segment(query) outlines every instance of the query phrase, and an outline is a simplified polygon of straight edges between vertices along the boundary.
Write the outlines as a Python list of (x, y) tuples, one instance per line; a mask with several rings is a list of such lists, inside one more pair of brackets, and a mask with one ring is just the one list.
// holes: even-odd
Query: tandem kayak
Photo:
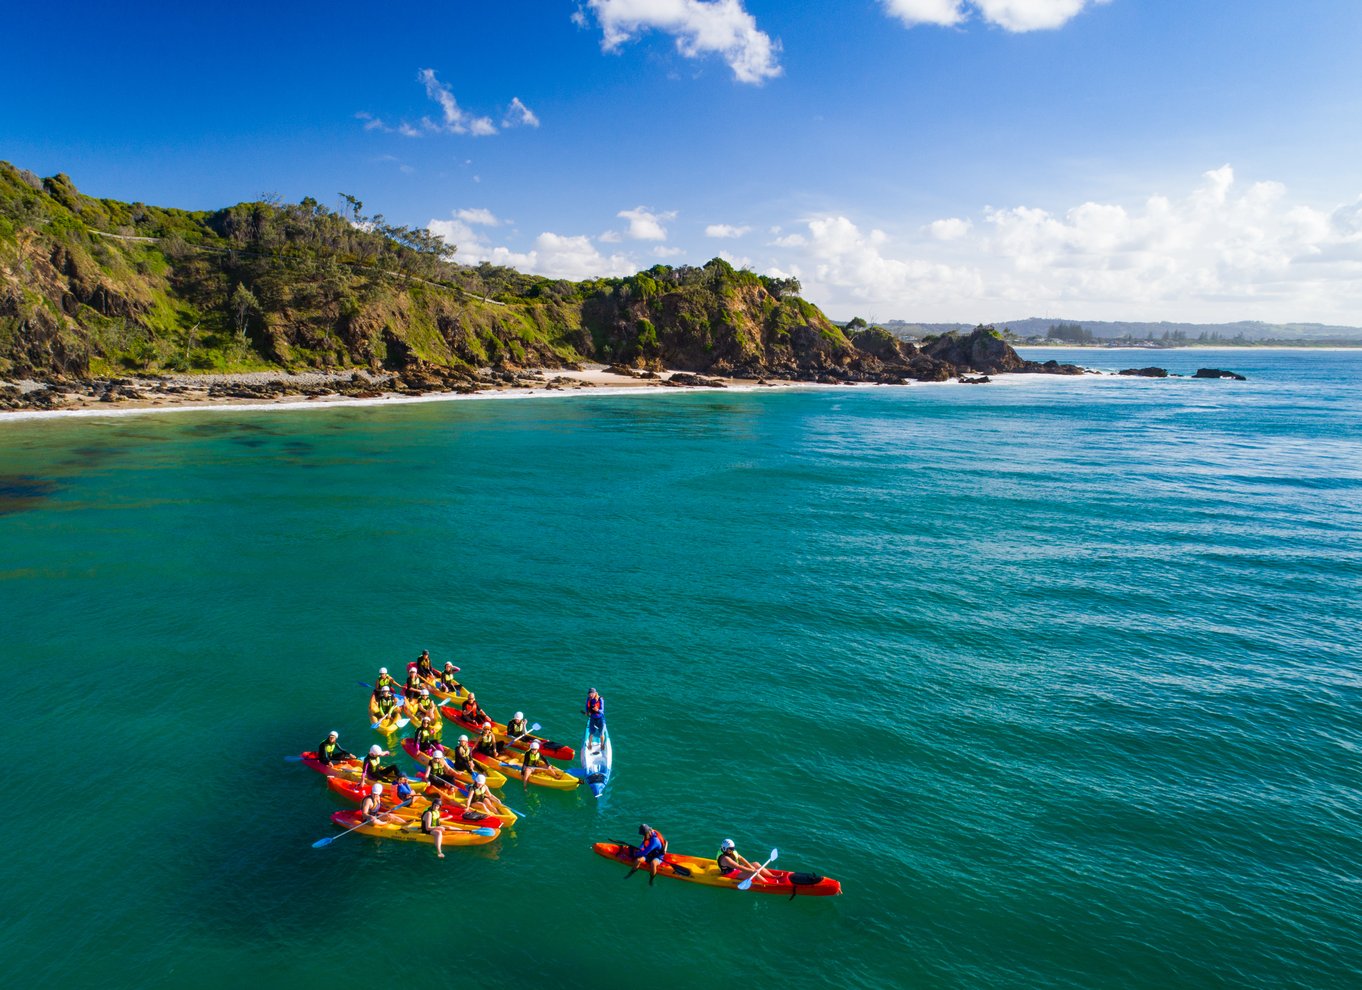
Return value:
[[(337, 811), (330, 816), (337, 826), (346, 829), (354, 828), (356, 832), (374, 837), (421, 842), (433, 844), (434, 838), (420, 830), (419, 823), (405, 823), (400, 824), (382, 823), (359, 824), (363, 819), (358, 809)], [(499, 829), (491, 829), (487, 835), (475, 831), (445, 830), (443, 837), (444, 847), (480, 845), (494, 841), (500, 834)]]
[[(412, 758), (424, 766), (429, 763), (430, 757), (418, 748), (414, 739), (408, 737), (401, 740), (402, 749)], [(489, 788), (501, 788), (507, 781), (506, 776), (494, 769), (489, 768), (482, 771), (486, 777), (486, 782)], [(453, 778), (464, 784), (471, 783), (470, 775), (466, 772), (454, 771), (452, 774)], [(475, 760), (478, 754), (474, 753)]]
[[(450, 803), (441, 807), (441, 823), (456, 828), (473, 828), (482, 827), (499, 828), (506, 824), (500, 817), (473, 810), (466, 810), (462, 806)], [(421, 792), (407, 806), (393, 810), (394, 805), (402, 803), (396, 799), (395, 792), (386, 791), (382, 796), (382, 808), (405, 820), (418, 820), (431, 803)], [(357, 783), (333, 777), (328, 779), (327, 784), (332, 791), (357, 804), (362, 803), (369, 789)], [(413, 790), (424, 792), (424, 783), (413, 783)]]
[[(561, 760), (571, 760), (576, 754), (572, 747), (531, 733), (510, 744), (516, 750), (528, 751), (534, 741), (540, 742), (540, 751), (545, 757)], [(465, 716), (461, 710), (445, 704), (440, 710), (443, 716), (458, 725), (474, 733), (481, 732), (481, 724)], [(505, 742), (508, 738), (505, 724), (492, 722), (494, 736), (498, 741)]]
[[(772, 869), (768, 867), (767, 872), (776, 877), (776, 882), (754, 881), (749, 889), (754, 892), (784, 894), (792, 898), (797, 895), (812, 896), (829, 896), (842, 894), (840, 881), (812, 874)], [(719, 873), (716, 860), (666, 853), (657, 874), (704, 885), (737, 889), (744, 877), (728, 877)], [(593, 845), (593, 851), (600, 856), (631, 866), (635, 863), (638, 853), (637, 846), (611, 842), (598, 842)]]
[[(581, 783), (579, 778), (556, 767), (532, 770), (528, 778), (528, 783), (552, 789), (565, 790), (575, 789)], [(523, 770), (523, 755), (506, 753), (499, 757), (493, 757), (475, 751), (473, 755), (475, 760), (484, 766), (490, 768), (486, 771), (490, 787), (491, 775), (499, 770), (506, 775), (519, 778)]]

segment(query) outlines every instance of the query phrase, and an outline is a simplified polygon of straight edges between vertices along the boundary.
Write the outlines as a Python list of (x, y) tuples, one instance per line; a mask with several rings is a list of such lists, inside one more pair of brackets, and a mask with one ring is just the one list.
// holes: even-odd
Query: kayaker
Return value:
[(562, 777), (562, 772), (559, 768), (552, 766), (540, 752), (540, 741), (534, 740), (523, 758), (521, 768), (521, 777), (523, 785), (527, 788), (529, 778), (534, 771), (538, 770), (551, 772), (555, 777)]
[(397, 681), (389, 675), (387, 667), (381, 667), (376, 681), (374, 690), (376, 695), (386, 687), (391, 691), (396, 690), (399, 686)]
[(523, 712), (517, 711), (512, 719), (507, 723), (506, 727), (507, 745), (511, 744), (516, 739), (527, 735), (529, 731), (528, 724)]
[(421, 831), (433, 838), (438, 858), (444, 858), (442, 847), (444, 829), (440, 824), (441, 818), (442, 798), (438, 791), (431, 794), (429, 806), (421, 813)]
[(471, 692), (462, 704), (461, 713), (464, 719), (471, 725), (480, 725), (489, 719), (478, 703), (475, 694)]
[(604, 700), (593, 686), (589, 691), (586, 699), (584, 712), (589, 717), (588, 746), (593, 741), (603, 746), (605, 729), (604, 712)]
[(425, 720), (428, 715), (438, 730), (441, 720), (438, 708), (431, 699), (429, 689), (422, 688), (413, 708), (411, 717), (415, 720)]
[(445, 757), (445, 751), (441, 748), (436, 748), (427, 767), (426, 779), (428, 784), (438, 787), (452, 788), (457, 786), (453, 771)]
[(751, 877), (764, 882), (775, 882), (775, 877), (761, 865), (752, 863), (738, 853), (734, 841), (729, 837), (722, 841), (716, 861), (722, 875), (734, 879), (744, 879)]
[(459, 672), (460, 668), (452, 664), (452, 662), (446, 661), (442, 670), (439, 676), (439, 681), (447, 692), (454, 693), (462, 689), (458, 681), (454, 678), (454, 674)]
[(377, 695), (371, 699), (369, 709), (372, 722), (382, 722), (395, 723), (399, 707), (390, 687), (385, 686), (380, 688)]
[(494, 814), (498, 811), (497, 802), (488, 786), (485, 774), (478, 773), (472, 779), (466, 795), (465, 806), (466, 810), (474, 810), (474, 805), (478, 805), (478, 809), (490, 814)]
[(392, 755), (375, 744), (371, 748), (364, 760), (361, 775), (361, 783), (366, 783), (370, 781), (394, 781), (399, 769), (395, 766), (384, 766), (381, 761), (383, 757)]
[(416, 662), (416, 671), (423, 681), (432, 682), (435, 680), (435, 673), (432, 668), (432, 662), (428, 650), (423, 650)]
[(317, 748), (317, 759), (319, 763), (330, 767), (333, 763), (356, 759), (354, 755), (338, 746), (338, 732), (333, 729)]
[(435, 748), (439, 741), (439, 734), (435, 727), (432, 719), (428, 716), (424, 716), (417, 728), (414, 735), (415, 744), (420, 752), (429, 753)]
[(477, 748), (478, 752), (491, 757), (500, 757), (503, 747), (496, 737), (492, 722), (488, 721), (483, 723)]
[(668, 844), (664, 836), (647, 824), (641, 824), (638, 830), (644, 841), (638, 848), (638, 853), (634, 866), (625, 877), (626, 879), (647, 865), (650, 873), (649, 886), (653, 884), (656, 878), (658, 866), (663, 860)]
[(409, 668), (406, 684), (404, 690), (409, 704), (413, 703), (425, 685), (418, 672), (418, 668), (414, 665)]
[(473, 753), (467, 735), (460, 735), (455, 749), (451, 758), (453, 769), (457, 772), (475, 774), (477, 770), (473, 758)]
[(379, 783), (374, 783), (369, 793), (362, 802), (360, 811), (367, 823), (376, 824), (399, 823), (400, 819), (394, 815), (382, 810), (382, 799), (383, 785)]
[(397, 800), (400, 802), (414, 798), (415, 794), (414, 790), (406, 774), (399, 769), (394, 782)]

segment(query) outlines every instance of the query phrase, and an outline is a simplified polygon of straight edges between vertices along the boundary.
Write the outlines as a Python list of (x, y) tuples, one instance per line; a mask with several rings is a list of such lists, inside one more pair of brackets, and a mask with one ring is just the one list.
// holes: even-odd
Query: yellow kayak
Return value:
[[(430, 761), (430, 757), (419, 749), (412, 738), (404, 738), (402, 742), (402, 747), (409, 756), (425, 767)], [(489, 768), (482, 770), (486, 778), (486, 782), (489, 788), (499, 788), (505, 785), (507, 781), (506, 776), (496, 770)], [(471, 783), (470, 775), (466, 772), (454, 771), (451, 776), (463, 784)]]
[[(528, 783), (551, 789), (572, 790), (581, 784), (580, 779), (556, 767), (550, 765), (543, 769), (533, 770), (528, 779)], [(490, 768), (496, 766), (507, 775), (520, 779), (523, 769), (523, 753), (504, 753), (498, 758), (475, 752), (473, 757), (482, 765), (489, 768), (485, 771), (490, 786), (491, 774), (498, 772)]]
[[(363, 815), (357, 810), (344, 810), (333, 813), (331, 818), (337, 826), (375, 837), (413, 841), (433, 844), (435, 838), (421, 831), (418, 823), (380, 823), (360, 824)], [(500, 829), (480, 829), (476, 831), (462, 831), (446, 829), (443, 836), (444, 847), (480, 845), (492, 842), (499, 836)]]

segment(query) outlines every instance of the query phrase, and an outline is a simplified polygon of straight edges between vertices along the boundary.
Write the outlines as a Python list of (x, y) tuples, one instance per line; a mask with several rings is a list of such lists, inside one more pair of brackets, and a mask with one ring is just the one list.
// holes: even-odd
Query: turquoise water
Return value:
[[(1362, 646), (1362, 353), (1271, 351), (1122, 353), (1037, 352), (1095, 366), (1232, 367), (1250, 382), (1027, 378), (994, 385), (454, 402), (375, 407), (0, 422), (0, 645), (12, 695), (5, 744), (11, 767), (0, 976), (7, 985), (327, 987), (402, 978), (527, 987), (689, 987), (740, 980), (749, 987), (1355, 987), (1362, 969)], [(492, 845), (435, 858), (428, 848), (351, 836), (314, 851), (338, 805), (317, 775), (284, 760), (336, 728), (352, 751), (371, 743), (360, 681), (425, 649), (457, 664), (495, 716), (521, 708), (555, 737), (576, 743), (581, 695), (593, 684), (606, 696), (617, 765), (607, 795), (508, 792), (523, 822)], [(592, 840), (630, 837), (645, 819), (668, 834), (674, 850), (709, 856), (726, 835), (751, 857), (778, 846), (781, 865), (841, 878), (843, 897), (786, 901), (634, 876), (589, 852)]]

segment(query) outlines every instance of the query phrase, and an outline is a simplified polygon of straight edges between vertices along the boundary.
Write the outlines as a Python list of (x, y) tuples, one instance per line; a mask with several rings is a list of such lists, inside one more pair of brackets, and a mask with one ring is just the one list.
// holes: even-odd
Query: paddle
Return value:
[[(404, 717), (399, 717), (395, 723), (396, 729), (405, 728), (411, 721)], [(386, 716), (376, 721), (371, 724), (371, 729), (377, 730), (386, 718)]]
[(773, 848), (770, 853), (769, 859), (759, 867), (753, 875), (738, 885), (737, 889), (744, 891), (750, 889), (753, 883), (753, 879), (760, 874), (765, 867), (776, 860), (778, 856), (778, 850)]
[[(347, 829), (338, 835), (325, 837), (312, 844), (313, 848), (321, 848), (330, 844), (340, 837), (370, 823), (362, 819), (358, 824)], [(400, 804), (393, 807), (390, 811), (395, 811), (403, 807), (412, 803), (413, 798), (409, 798)]]
[[(399, 704), (405, 704), (405, 700), (400, 692), (394, 691), (394, 697), (398, 700)], [(367, 682), (361, 681), (356, 681), (359, 685), (373, 691), (374, 689), (373, 685)]]

